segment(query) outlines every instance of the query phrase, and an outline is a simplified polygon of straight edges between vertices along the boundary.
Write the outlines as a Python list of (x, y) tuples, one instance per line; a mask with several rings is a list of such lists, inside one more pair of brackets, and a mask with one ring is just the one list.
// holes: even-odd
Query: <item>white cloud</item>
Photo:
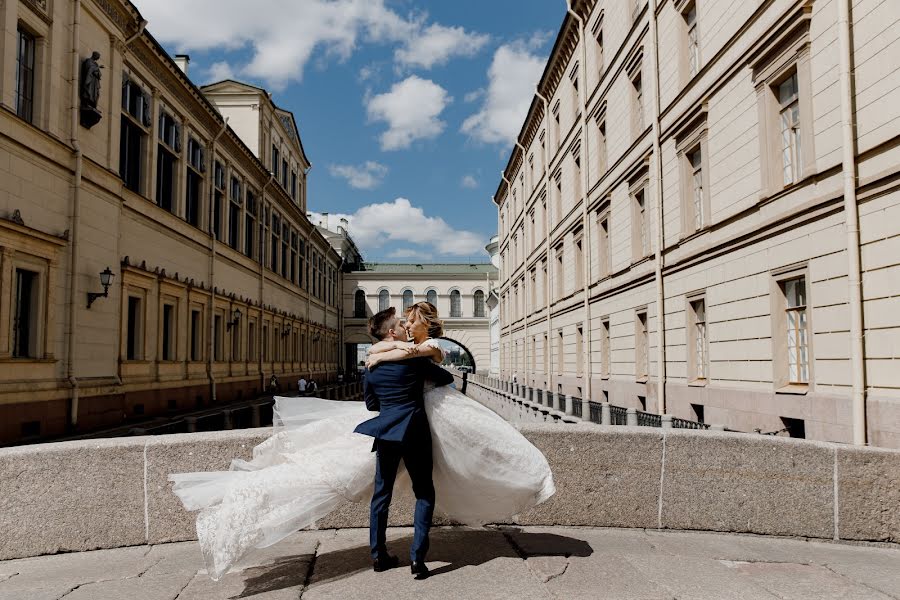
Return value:
[(243, 0), (134, 0), (150, 23), (150, 30), (159, 41), (179, 52), (219, 50), (250, 50), (250, 59), (233, 65), (233, 75), (264, 81), (275, 90), (281, 89), (291, 82), (302, 80), (305, 67), (313, 57), (347, 60), (362, 43), (398, 45), (396, 60), (407, 66), (429, 67), (446, 61), (455, 56), (468, 56), (488, 42), (486, 36), (467, 32), (461, 28), (426, 23), (426, 15), (420, 12), (403, 15), (385, 5), (389, 0), (256, 0), (250, 6)]
[(388, 168), (382, 164), (372, 161), (367, 161), (361, 165), (329, 165), (328, 170), (332, 176), (345, 179), (350, 187), (357, 189), (369, 190), (373, 189), (379, 185), (388, 172)]
[(512, 142), (520, 130), (533, 97), (536, 85), (545, 66), (545, 58), (536, 54), (536, 50), (543, 44), (543, 35), (537, 35), (527, 42), (519, 41), (500, 46), (496, 51), (488, 71), (489, 81), (485, 99), (480, 110), (466, 119), (463, 123), (461, 130), (476, 140), (488, 143), (508, 144)]
[(478, 183), (474, 176), (467, 174), (462, 178), (460, 183), (461, 187), (468, 189), (474, 189), (478, 187)]
[(471, 103), (476, 101), (484, 97), (485, 93), (485, 89), (478, 89), (468, 93), (464, 95), (464, 101), (467, 103)]
[(432, 254), (423, 252), (419, 250), (407, 248), (402, 248), (391, 252), (387, 256), (388, 258), (401, 259), (408, 259), (429, 260), (433, 258)]
[(228, 79), (234, 79), (234, 71), (231, 65), (225, 61), (220, 61), (211, 65), (207, 71), (207, 81), (212, 83)]
[(408, 67), (418, 67), (429, 69), (436, 65), (444, 64), (454, 57), (470, 57), (475, 55), (488, 43), (490, 35), (466, 32), (463, 27), (449, 27), (436, 24), (432, 24), (409, 39), (404, 46), (395, 51), (395, 59), (398, 65)]
[(432, 81), (415, 76), (411, 76), (397, 83), (387, 92), (367, 99), (367, 114), (370, 122), (386, 122), (389, 128), (380, 136), (381, 150), (394, 150), (408, 148), (415, 140), (435, 138), (443, 132), (446, 124), (438, 118), (452, 99), (444, 88)]
[[(475, 232), (454, 229), (441, 218), (427, 216), (422, 208), (412, 205), (408, 199), (398, 198), (391, 202), (371, 204), (361, 208), (351, 215), (343, 214), (330, 214), (329, 219), (331, 223), (346, 217), (349, 223), (349, 233), (365, 254), (371, 255), (378, 249), (389, 243), (402, 243), (405, 251), (411, 245), (421, 246), (423, 253), (432, 253), (436, 255), (471, 256), (482, 254), (487, 240)], [(320, 213), (310, 213), (311, 222), (318, 223), (322, 217)]]

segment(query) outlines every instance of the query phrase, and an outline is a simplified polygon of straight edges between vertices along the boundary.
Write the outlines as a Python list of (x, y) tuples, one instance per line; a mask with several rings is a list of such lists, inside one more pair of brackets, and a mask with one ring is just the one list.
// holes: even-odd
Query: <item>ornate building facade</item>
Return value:
[(285, 383), (302, 374), (326, 381), (337, 374), (340, 357), (341, 258), (306, 216), (306, 179), (309, 166), (293, 115), (275, 105), (265, 90), (229, 81), (198, 89), (185, 74), (187, 59), (169, 57), (146, 29), (137, 8), (125, 0), (16, 0), (0, 3), (0, 359), (0, 444), (118, 425), (134, 417), (184, 410), (261, 393), (273, 373)]
[(876, 0), (778, 0), (734, 3), (705, 0), (576, 0), (567, 14), (496, 193), (501, 260), (501, 373), (534, 387), (656, 413), (814, 439), (900, 447), (900, 188), (900, 66), (895, 59), (900, 42), (899, 3)]
[(344, 342), (348, 365), (356, 363), (356, 349), (359, 344), (370, 344), (374, 341), (367, 331), (367, 321), (370, 316), (391, 306), (395, 307), (400, 313), (415, 302), (428, 301), (436, 306), (444, 322), (445, 337), (457, 343), (469, 352), (479, 373), (488, 373), (490, 366), (490, 341), (488, 295), (497, 282), (497, 269), (490, 263), (468, 264), (418, 264), (364, 263), (361, 269), (344, 273)]

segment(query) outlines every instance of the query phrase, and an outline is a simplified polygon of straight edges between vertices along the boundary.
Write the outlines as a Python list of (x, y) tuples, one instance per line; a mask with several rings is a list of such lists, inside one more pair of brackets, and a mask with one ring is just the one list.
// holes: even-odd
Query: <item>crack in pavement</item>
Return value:
[(311, 560), (310, 560), (298, 598), (298, 600), (302, 600), (304, 594), (307, 590), (311, 581), (318, 555), (318, 552), (322, 544), (321, 539), (317, 539), (315, 547), (313, 551)]
[(185, 589), (189, 586), (191, 582), (195, 579), (196, 575), (195, 576), (189, 577), (186, 582), (177, 593), (173, 599), (174, 600), (178, 600)]
[(17, 573), (8, 574), (4, 574), (0, 575), (0, 583), (3, 583), (8, 581), (19, 575), (18, 571)]
[[(528, 562), (528, 553), (525, 552), (507, 531), (501, 531), (501, 533), (509, 545), (524, 563), (526, 568), (535, 580), (541, 583), (541, 589), (546, 593), (548, 598), (555, 598), (551, 591), (545, 585), (544, 577), (535, 571)], [(563, 572), (568, 569), (568, 559), (567, 561), (567, 565)]]
[(543, 583), (545, 584), (553, 580), (563, 576), (567, 571), (571, 563), (570, 559), (567, 555), (566, 562), (563, 568), (560, 572), (547, 575), (543, 578)]
[(843, 579), (846, 579), (851, 582), (862, 586), (872, 591), (883, 595), (893, 599), (894, 600), (898, 600), (898, 596), (885, 592), (884, 591), (873, 587), (864, 582), (855, 579), (842, 573), (836, 571), (829, 565), (825, 563), (820, 565), (832, 573)]

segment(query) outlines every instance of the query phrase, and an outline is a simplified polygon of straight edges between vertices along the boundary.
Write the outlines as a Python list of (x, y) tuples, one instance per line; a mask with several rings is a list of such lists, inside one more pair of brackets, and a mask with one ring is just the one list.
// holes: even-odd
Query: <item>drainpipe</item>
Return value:
[(579, 24), (581, 43), (581, 50), (579, 100), (581, 109), (581, 143), (580, 150), (583, 176), (582, 189), (582, 217), (583, 239), (582, 261), (584, 290), (583, 288), (585, 319), (582, 327), (583, 345), (582, 370), (585, 383), (582, 393), (582, 400), (589, 402), (591, 397), (592, 374), (591, 345), (590, 325), (591, 321), (591, 308), (589, 300), (589, 291), (592, 280), (591, 259), (591, 230), (587, 208), (589, 195), (590, 175), (587, 147), (588, 142), (587, 121), (587, 84), (586, 25), (584, 19), (572, 10), (571, 0), (566, 0), (567, 6), (567, 11)]
[(214, 212), (215, 162), (215, 150), (217, 142), (227, 129), (229, 117), (225, 117), (221, 128), (211, 142), (210, 147), (208, 172), (213, 181), (209, 187), (208, 200), (208, 216), (210, 245), (209, 246), (209, 256), (208, 277), (211, 295), (209, 324), (208, 326), (209, 336), (207, 364), (207, 376), (210, 383), (210, 404), (215, 404), (217, 398), (216, 381), (213, 367), (214, 351), (214, 330), (213, 326), (215, 313), (215, 269), (216, 237), (213, 226)]
[(658, 366), (657, 383), (658, 414), (666, 414), (666, 360), (664, 287), (662, 250), (665, 242), (661, 182), (661, 162), (660, 125), (659, 121), (660, 111), (658, 53), (658, 33), (656, 15), (657, 0), (649, 0), (650, 48), (649, 55), (652, 74), (651, 80), (653, 88), (651, 96), (653, 120), (652, 121), (653, 157), (651, 169), (651, 182), (653, 183), (657, 225), (657, 240), (654, 259), (655, 266), (657, 319), (657, 362)]
[[(261, 390), (265, 391), (266, 387), (265, 374), (263, 370), (263, 359), (264, 353), (262, 332), (263, 332), (264, 303), (263, 302), (265, 261), (265, 248), (266, 240), (264, 239), (265, 223), (263, 223), (265, 198), (265, 192), (274, 180), (274, 174), (270, 172), (269, 177), (262, 189), (260, 195), (258, 208), (259, 246), (259, 293), (260, 317), (257, 329), (258, 342), (257, 346), (258, 350), (258, 363), (259, 375), (261, 379)], [(270, 334), (274, 337), (274, 320), (273, 318)]]
[[(507, 192), (506, 201), (508, 204), (512, 191), (512, 186), (510, 182), (506, 177), (504, 171), (501, 171), (501, 177), (507, 186)], [(512, 364), (512, 373), (518, 373), (518, 364)], [(516, 215), (512, 215), (510, 222), (510, 226), (514, 225)], [(516, 271), (515, 265), (514, 267), (510, 269), (510, 276)], [(513, 358), (517, 360), (517, 352), (513, 352)], [(511, 289), (512, 285), (511, 276), (510, 279), (509, 277), (510, 283), (508, 289)], [(510, 261), (513, 265), (516, 257), (510, 257), (514, 260)], [(512, 331), (510, 328), (510, 337), (512, 343)], [(518, 305), (514, 308), (518, 311)], [(516, 319), (511, 319), (511, 323)], [(508, 237), (512, 238), (512, 234)]]
[[(528, 355), (528, 297), (529, 299), (528, 289), (529, 279), (526, 272), (523, 287), (524, 326), (523, 355), (524, 362), (523, 369), (523, 377), (526, 387), (530, 387), (530, 373)], [(522, 264), (527, 267), (528, 250), (527, 235), (527, 228), (523, 226), (523, 245), (524, 243), (523, 255), (525, 259)], [(526, 150), (517, 138), (514, 142), (522, 154), (521, 168), (524, 169), (526, 158)], [(524, 196), (524, 188), (523, 190), (523, 223), (526, 216), (525, 208), (527, 204), (527, 200)]]
[(70, 141), (75, 160), (75, 166), (72, 190), (72, 204), (70, 222), (69, 302), (67, 352), (66, 362), (67, 380), (72, 389), (70, 408), (70, 423), (73, 428), (77, 426), (79, 405), (79, 385), (75, 373), (75, 338), (77, 327), (77, 281), (76, 272), (78, 264), (78, 229), (80, 218), (80, 198), (83, 167), (83, 156), (79, 141), (79, 83), (80, 63), (78, 50), (80, 43), (80, 14), (81, 4), (80, 0), (74, 0), (72, 6), (73, 13), (72, 30), (72, 64), (71, 123)]
[[(550, 356), (552, 320), (551, 315), (551, 295), (553, 271), (551, 267), (550, 254), (551, 225), (550, 220), (549, 197), (547, 201), (548, 206), (544, 218), (547, 234), (545, 238), (545, 250), (547, 265), (547, 278), (545, 282), (545, 295), (547, 311), (546, 318), (547, 323), (546, 332), (546, 342), (544, 346), (544, 360), (546, 367), (546, 391), (553, 392), (552, 361)], [(545, 140), (543, 152), (543, 173), (542, 178), (546, 187), (549, 187), (549, 128), (545, 123), (544, 130)], [(549, 101), (540, 91), (539, 86), (535, 92), (537, 97), (542, 101), (544, 114), (543, 118), (546, 124), (548, 117)], [(545, 194), (549, 195), (549, 190), (545, 190)], [(546, 396), (543, 401), (546, 403)]]
[(839, 55), (841, 101), (844, 197), (844, 209), (846, 221), (847, 251), (849, 261), (848, 276), (850, 315), (852, 391), (853, 441), (854, 445), (867, 445), (866, 403), (862, 293), (859, 220), (856, 186), (856, 169), (854, 122), (854, 103), (852, 81), (852, 54), (850, 12), (850, 0), (838, 0)]

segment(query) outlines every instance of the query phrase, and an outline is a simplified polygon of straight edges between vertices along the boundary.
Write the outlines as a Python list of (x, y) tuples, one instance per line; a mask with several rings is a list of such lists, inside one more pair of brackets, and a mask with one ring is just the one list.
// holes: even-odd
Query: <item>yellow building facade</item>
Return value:
[(876, 0), (781, 0), (742, 2), (703, 0), (576, 0), (567, 14), (496, 193), (501, 260), (501, 370), (504, 378), (554, 393), (710, 423), (821, 440), (900, 447), (900, 194), (896, 183), (900, 162), (900, 64), (897, 60), (899, 3)]
[(153, 38), (133, 4), (117, 0), (16, 0), (0, 3), (0, 342), (0, 443), (13, 443), (118, 425), (136, 418), (237, 400), (262, 393), (274, 373), (283, 388), (301, 374), (324, 382), (336, 376), (340, 364), (341, 259), (306, 217), (306, 176), (310, 167), (292, 114), (276, 106), (265, 91), (233, 81), (198, 89)]

